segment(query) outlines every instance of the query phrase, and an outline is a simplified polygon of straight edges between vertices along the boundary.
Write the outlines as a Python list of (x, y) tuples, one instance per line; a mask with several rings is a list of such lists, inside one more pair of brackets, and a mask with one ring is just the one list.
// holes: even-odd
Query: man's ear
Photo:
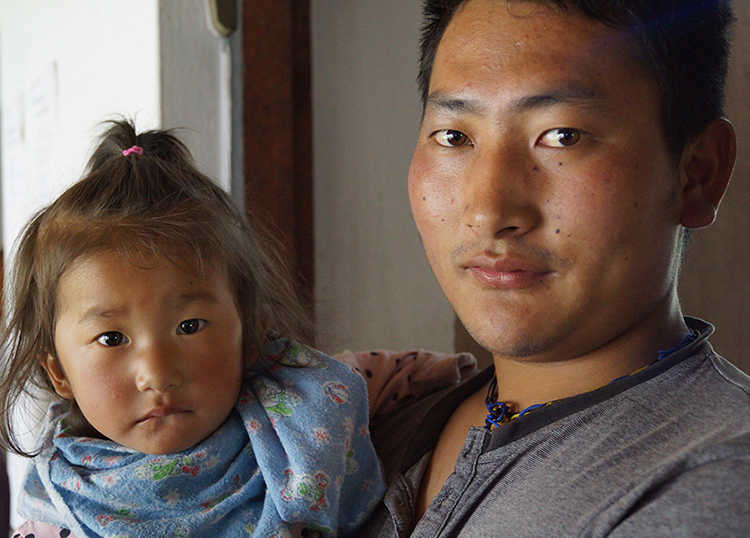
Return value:
[(682, 194), (683, 204), (680, 223), (687, 228), (701, 228), (713, 223), (720, 203), (730, 180), (736, 157), (736, 136), (733, 126), (726, 119), (716, 119), (685, 149), (681, 158), (680, 168), (683, 188)]
[(49, 353), (46, 353), (40, 357), (40, 361), (58, 395), (64, 399), (73, 400), (73, 395), (72, 391), (58, 360), (57, 360), (55, 356)]

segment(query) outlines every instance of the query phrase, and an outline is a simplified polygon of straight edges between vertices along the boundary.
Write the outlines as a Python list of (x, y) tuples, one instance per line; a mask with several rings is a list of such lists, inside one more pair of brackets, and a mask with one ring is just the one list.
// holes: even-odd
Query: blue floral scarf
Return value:
[(269, 344), (277, 362), (272, 372), (260, 373), (245, 385), (235, 410), (217, 432), (192, 449), (176, 454), (156, 456), (139, 453), (107, 440), (66, 436), (64, 429), (67, 403), (61, 402), (50, 406), (42, 435), (42, 453), (29, 465), (18, 512), (27, 519), (71, 529), (78, 537), (132, 537), (245, 536), (284, 537), (302, 526), (320, 531), (327, 536), (349, 536), (365, 521), (385, 491), (379, 464), (369, 439), (366, 387), (363, 379), (350, 368), (314, 350), (279, 339)]

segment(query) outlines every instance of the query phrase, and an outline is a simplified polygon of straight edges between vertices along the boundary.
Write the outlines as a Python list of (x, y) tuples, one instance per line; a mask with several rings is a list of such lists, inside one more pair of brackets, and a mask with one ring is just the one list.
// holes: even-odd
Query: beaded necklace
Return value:
[[(520, 417), (536, 409), (550, 405), (558, 400), (548, 402), (544, 404), (534, 404), (518, 412), (513, 412), (513, 408), (508, 403), (497, 401), (497, 377), (493, 376), (489, 386), (485, 402), (488, 412), (484, 428), (489, 429), (494, 425), (499, 427)], [(640, 368), (628, 375), (620, 377), (610, 382), (610, 384), (638, 373), (671, 354), (685, 347), (697, 339), (698, 333), (691, 330), (674, 349), (663, 351), (659, 351), (657, 358), (654, 362), (647, 366)]]

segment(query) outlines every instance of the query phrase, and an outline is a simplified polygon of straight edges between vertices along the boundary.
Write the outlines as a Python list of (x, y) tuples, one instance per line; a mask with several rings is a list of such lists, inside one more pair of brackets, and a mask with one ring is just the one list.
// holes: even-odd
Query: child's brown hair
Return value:
[[(269, 247), (269, 237), (261, 238), (223, 190), (197, 170), (188, 150), (171, 131), (154, 130), (137, 134), (134, 125), (126, 120), (111, 123), (88, 164), (85, 176), (32, 218), (22, 234), (15, 256), (8, 297), (8, 311), (0, 342), (3, 359), (3, 376), (0, 388), (3, 416), (0, 426), (0, 440), (5, 447), (23, 455), (33, 455), (21, 447), (14, 432), (12, 406), (33, 387), (57, 397), (40, 363), (40, 357), (47, 353), (55, 354), (54, 335), (58, 281), (74, 261), (84, 255), (108, 248), (135, 261), (144, 255), (163, 256), (185, 269), (200, 274), (205, 265), (218, 263), (225, 271), (243, 323), (243, 349), (246, 357), (262, 358), (263, 345), (272, 334), (307, 343), (312, 335), (312, 326), (276, 249)], [(78, 423), (84, 432), (88, 423), (73, 404), (70, 425)], [(135, 145), (140, 151), (127, 153)]]

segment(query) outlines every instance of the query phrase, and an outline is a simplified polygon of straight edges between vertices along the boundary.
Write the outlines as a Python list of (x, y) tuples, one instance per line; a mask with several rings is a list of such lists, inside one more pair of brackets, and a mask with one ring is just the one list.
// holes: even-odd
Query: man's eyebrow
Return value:
[(546, 108), (559, 105), (571, 105), (583, 108), (600, 110), (606, 107), (598, 96), (596, 91), (578, 84), (570, 84), (564, 86), (552, 89), (548, 91), (521, 97), (512, 102), (511, 109), (519, 112)]
[[(600, 111), (606, 108), (596, 91), (578, 84), (570, 84), (541, 92), (520, 97), (511, 102), (509, 107), (511, 111), (516, 112), (530, 111), (562, 105), (568, 105)], [(486, 107), (477, 99), (449, 95), (436, 91), (428, 96), (425, 109), (440, 110), (457, 115), (461, 114), (482, 115)]]
[(470, 114), (479, 114), (481, 107), (475, 100), (449, 96), (436, 91), (428, 96), (425, 109), (432, 109), (441, 110), (455, 114), (469, 113)]

